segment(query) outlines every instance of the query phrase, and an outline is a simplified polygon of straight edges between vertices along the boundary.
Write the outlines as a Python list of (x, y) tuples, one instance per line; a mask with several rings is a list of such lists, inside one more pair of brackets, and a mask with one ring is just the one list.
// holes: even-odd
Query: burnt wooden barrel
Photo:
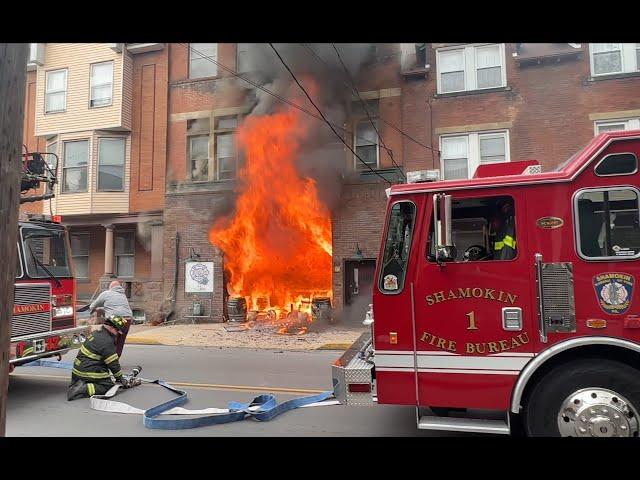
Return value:
[(247, 322), (247, 305), (245, 297), (230, 297), (227, 302), (227, 310), (230, 323), (231, 322)]

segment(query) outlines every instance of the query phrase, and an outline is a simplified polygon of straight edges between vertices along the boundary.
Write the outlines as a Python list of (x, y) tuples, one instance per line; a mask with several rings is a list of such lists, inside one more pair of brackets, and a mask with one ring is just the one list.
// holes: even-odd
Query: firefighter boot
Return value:
[(89, 397), (88, 386), (83, 380), (79, 380), (69, 386), (68, 391), (68, 402), (80, 398)]

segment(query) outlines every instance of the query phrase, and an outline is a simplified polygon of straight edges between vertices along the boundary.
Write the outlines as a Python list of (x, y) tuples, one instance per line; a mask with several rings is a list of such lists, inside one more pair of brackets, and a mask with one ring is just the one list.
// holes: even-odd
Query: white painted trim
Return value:
[[(474, 356), (452, 355), (417, 355), (417, 365), (418, 369), (454, 369), (485, 370), (501, 370), (518, 371), (522, 370), (525, 366), (530, 361), (531, 357), (511, 356)], [(413, 355), (381, 355), (375, 354), (374, 361), (376, 367), (389, 368), (412, 368), (414, 363), (414, 359)]]
[(515, 376), (519, 375), (520, 371), (504, 370), (476, 370), (454, 369), (418, 369), (419, 373), (428, 373), (451, 374), (462, 374), (485, 375), (510, 375)]
[(376, 367), (376, 372), (409, 372), (411, 373), (415, 372), (415, 368), (401, 368), (381, 367)]

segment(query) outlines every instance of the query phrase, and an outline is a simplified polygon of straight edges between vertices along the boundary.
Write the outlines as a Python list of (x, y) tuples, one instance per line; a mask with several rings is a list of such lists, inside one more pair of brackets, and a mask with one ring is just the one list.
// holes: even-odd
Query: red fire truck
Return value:
[(365, 323), (371, 324), (371, 332), (362, 336), (333, 366), (334, 393), (346, 405), (390, 404), (415, 406), (419, 429), (509, 434), (518, 432), (531, 436), (638, 436), (640, 427), (640, 302), (635, 281), (640, 278), (640, 130), (602, 133), (554, 171), (543, 172), (536, 161), (481, 165), (472, 179), (396, 185), (388, 190), (387, 214), (377, 266), (373, 302)]
[[(76, 287), (71, 259), (68, 235), (59, 218), (42, 215), (26, 215), (19, 222), (19, 231), (14, 303), (10, 334), (10, 372), (17, 366), (42, 358), (62, 355), (71, 349), (79, 348), (88, 334), (89, 327), (76, 327)], [(22, 182), (21, 189), (24, 193), (45, 183), (47, 191), (44, 195), (21, 196), (21, 203), (53, 198), (53, 186), (56, 182), (55, 167), (46, 164), (41, 154), (26, 152), (23, 156)]]

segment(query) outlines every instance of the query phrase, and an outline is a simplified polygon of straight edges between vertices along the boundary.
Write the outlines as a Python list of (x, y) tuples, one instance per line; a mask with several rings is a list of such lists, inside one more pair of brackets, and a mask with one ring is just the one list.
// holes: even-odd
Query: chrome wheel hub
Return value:
[(568, 437), (624, 437), (639, 436), (638, 413), (632, 404), (624, 397), (613, 391), (602, 388), (591, 387), (574, 392), (565, 399), (558, 414), (558, 425), (561, 436)]

